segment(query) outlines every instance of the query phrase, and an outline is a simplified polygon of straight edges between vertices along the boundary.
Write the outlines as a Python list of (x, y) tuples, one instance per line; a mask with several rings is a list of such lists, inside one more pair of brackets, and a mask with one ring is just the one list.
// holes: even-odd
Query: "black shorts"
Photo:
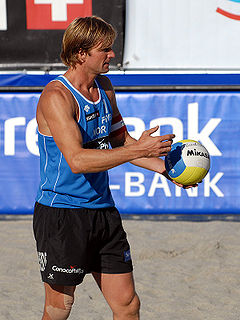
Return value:
[(115, 207), (93, 210), (95, 209), (86, 209), (54, 208), (35, 203), (33, 222), (34, 235), (36, 240), (38, 256), (42, 280), (50, 284), (73, 286), (81, 283), (86, 273), (95, 272), (113, 274), (127, 273), (133, 271), (129, 244), (126, 237), (126, 234), (122, 226), (121, 218), (119, 213)]

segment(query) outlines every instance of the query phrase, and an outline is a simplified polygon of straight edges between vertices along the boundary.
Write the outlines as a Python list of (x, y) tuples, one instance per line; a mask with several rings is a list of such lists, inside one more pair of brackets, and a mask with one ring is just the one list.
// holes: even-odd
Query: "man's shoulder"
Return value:
[(47, 107), (48, 109), (54, 106), (58, 106), (63, 105), (65, 109), (68, 104), (71, 109), (74, 109), (75, 102), (70, 92), (58, 81), (52, 81), (46, 85), (40, 97), (38, 104), (38, 108), (40, 109), (45, 108)]
[(71, 96), (68, 89), (59, 81), (54, 80), (50, 82), (49, 82), (44, 89), (42, 93), (42, 95), (50, 97), (53, 96), (59, 96), (66, 97)]
[(60, 81), (57, 81), (57, 79), (54, 79), (45, 86), (44, 91), (46, 92), (50, 91), (54, 92), (65, 91), (65, 87), (63, 85)]

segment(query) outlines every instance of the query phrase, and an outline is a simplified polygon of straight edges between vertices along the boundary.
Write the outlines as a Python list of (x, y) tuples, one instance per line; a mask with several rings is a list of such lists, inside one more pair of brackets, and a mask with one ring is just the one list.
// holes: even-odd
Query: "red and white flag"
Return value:
[(26, 0), (26, 11), (27, 25), (27, 29), (64, 29), (77, 17), (83, 17), (92, 15), (92, 0)]

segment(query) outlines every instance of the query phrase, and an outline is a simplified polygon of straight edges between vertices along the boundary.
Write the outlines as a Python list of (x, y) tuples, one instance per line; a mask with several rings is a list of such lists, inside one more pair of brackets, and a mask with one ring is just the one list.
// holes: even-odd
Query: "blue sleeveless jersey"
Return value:
[[(38, 140), (40, 155), (40, 183), (36, 199), (36, 201), (44, 205), (53, 207), (82, 208), (101, 208), (114, 206), (114, 204), (109, 187), (109, 180), (107, 171), (96, 173), (90, 173), (84, 174), (80, 173), (76, 174), (72, 172), (63, 155), (58, 148), (52, 136), (46, 136), (38, 132)], [(53, 81), (60, 81), (73, 95), (79, 107), (79, 118), (78, 125), (82, 135), (84, 148), (105, 149), (109, 149), (109, 135), (111, 130), (112, 110), (109, 100), (105, 92), (97, 82), (99, 97), (98, 101), (94, 102), (88, 100), (63, 76), (59, 76)]]

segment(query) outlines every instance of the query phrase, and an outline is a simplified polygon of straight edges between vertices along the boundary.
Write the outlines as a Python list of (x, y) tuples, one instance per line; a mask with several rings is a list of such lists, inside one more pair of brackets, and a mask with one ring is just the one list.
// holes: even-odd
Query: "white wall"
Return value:
[(219, 8), (240, 16), (240, 0), (127, 0), (126, 30), (124, 60), (124, 68), (129, 69), (162, 69), (171, 70), (182, 69), (219, 70), (223, 69), (230, 70), (240, 70), (240, 21), (231, 19), (215, 11)]

